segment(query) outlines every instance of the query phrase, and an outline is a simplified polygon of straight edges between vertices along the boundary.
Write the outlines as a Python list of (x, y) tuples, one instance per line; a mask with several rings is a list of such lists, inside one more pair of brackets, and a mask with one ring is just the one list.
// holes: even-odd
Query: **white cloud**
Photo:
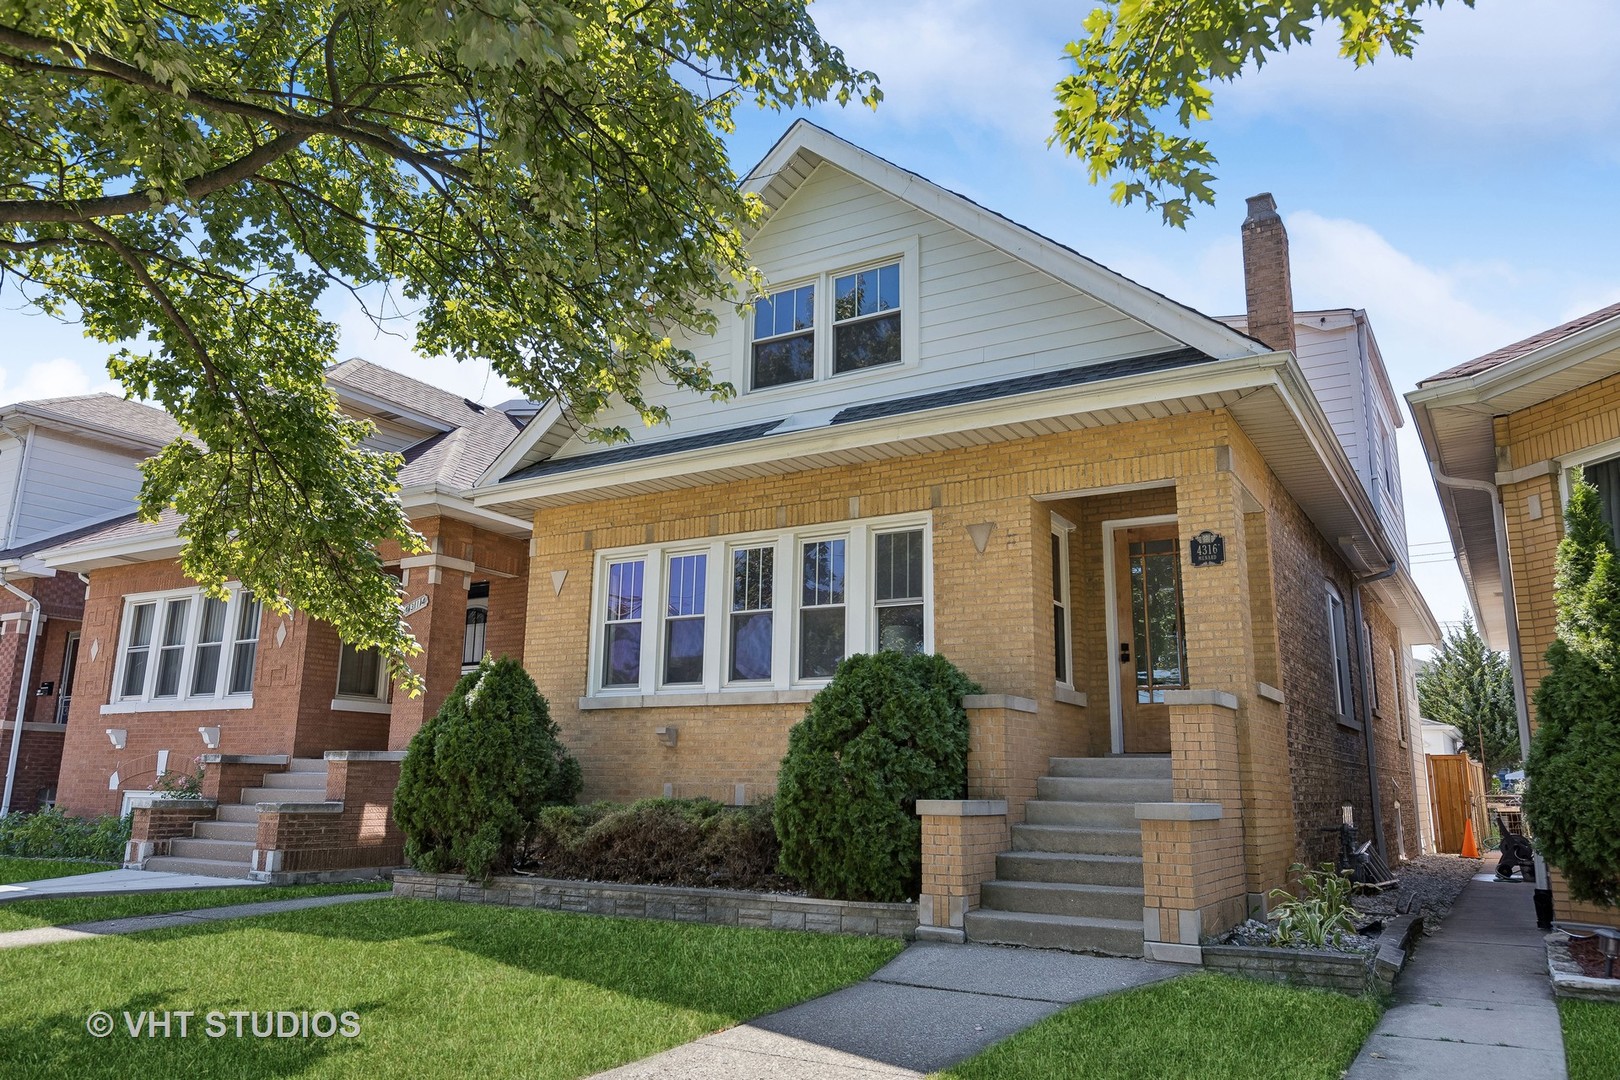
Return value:
[(0, 368), (0, 402), (11, 403), (30, 400), (105, 392), (122, 396), (123, 389), (106, 376), (104, 369), (87, 361), (63, 357), (56, 357), (48, 360), (27, 362), (8, 360)]

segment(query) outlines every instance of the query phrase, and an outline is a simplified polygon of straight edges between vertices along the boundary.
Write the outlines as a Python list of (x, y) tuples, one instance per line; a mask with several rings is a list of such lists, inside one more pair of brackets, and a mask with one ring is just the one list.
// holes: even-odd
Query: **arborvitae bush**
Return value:
[(465, 871), (469, 880), (485, 881), (508, 868), (545, 805), (572, 802), (582, 785), (578, 764), (562, 747), (546, 701), (517, 660), (485, 658), (476, 671), (463, 676), (438, 712), (414, 736), (408, 748), (394, 805), (394, 816), (406, 838), (405, 855), (414, 867), (429, 872)]
[(1558, 549), (1555, 580), (1559, 635), (1546, 654), (1548, 669), (1534, 695), (1537, 725), (1528, 760), (1524, 807), (1539, 853), (1563, 874), (1575, 899), (1611, 906), (1620, 900), (1620, 710), (1620, 573), (1596, 489), (1583, 482), (1575, 484), (1566, 513), (1566, 534)]
[(919, 895), (921, 826), (914, 809), (918, 799), (951, 799), (965, 797), (969, 728), (961, 698), (980, 689), (944, 657), (883, 652), (846, 658), (829, 684), (811, 701), (805, 719), (793, 728), (779, 776), (774, 825), (782, 845), (781, 871), (804, 883), (811, 895), (850, 900), (901, 901)]

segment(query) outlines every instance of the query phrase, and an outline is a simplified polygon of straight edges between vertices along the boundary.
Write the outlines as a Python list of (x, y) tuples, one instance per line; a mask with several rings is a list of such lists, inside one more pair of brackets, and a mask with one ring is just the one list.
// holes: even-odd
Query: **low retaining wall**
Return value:
[(910, 938), (917, 928), (917, 910), (911, 904), (852, 902), (730, 890), (604, 883), (512, 876), (495, 877), (487, 887), (467, 882), (462, 875), (399, 870), (393, 876), (396, 897), (449, 900), (584, 913), (723, 925), (872, 935), (894, 938)]
[(1566, 935), (1556, 931), (1545, 936), (1549, 974), (1555, 996), (1620, 1003), (1620, 979), (1597, 978), (1585, 975), (1579, 965), (1571, 956)]
[(1409, 915), (1390, 920), (1377, 941), (1378, 948), (1373, 953), (1349, 954), (1312, 949), (1217, 945), (1203, 945), (1202, 952), (1203, 966), (1259, 980), (1335, 990), (1354, 995), (1374, 991), (1388, 993), (1409, 958), (1412, 943), (1422, 932), (1421, 916)]

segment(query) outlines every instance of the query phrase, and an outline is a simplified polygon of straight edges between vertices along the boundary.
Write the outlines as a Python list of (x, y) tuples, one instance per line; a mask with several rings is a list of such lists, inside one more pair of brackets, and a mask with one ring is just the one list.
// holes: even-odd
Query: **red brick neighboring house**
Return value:
[(55, 804), (86, 586), (76, 574), (58, 573), (38, 560), (39, 551), (97, 529), (113, 517), (126, 514), (141, 482), (139, 463), (175, 436), (178, 427), (162, 411), (104, 393), (22, 402), (0, 408), (0, 581), (0, 710), (0, 772), (9, 773), (9, 797), (0, 793), (0, 807), (25, 812)]
[[(130, 864), (277, 880), (401, 863), (401, 840), (388, 815), (403, 748), (470, 664), (486, 653), (520, 655), (526, 602), (528, 522), (475, 507), (459, 496), (520, 431), (532, 409), (483, 407), (358, 358), (334, 366), (327, 376), (343, 410), (377, 425), (370, 446), (402, 453), (401, 499), (431, 550), (421, 554), (381, 553), (405, 589), (409, 625), (425, 649), (413, 662), (426, 681), (425, 693), (415, 699), (394, 693), (376, 654), (341, 644), (334, 630), (301, 612), (279, 617), (235, 584), (225, 601), (204, 597), (178, 566), (181, 541), (172, 516), (150, 524), (127, 518), (40, 554), (58, 572), (87, 574), (83, 639), (59, 793), (59, 803), (74, 813), (137, 811)], [(195, 772), (203, 765), (205, 804), (145, 809), (160, 776)]]

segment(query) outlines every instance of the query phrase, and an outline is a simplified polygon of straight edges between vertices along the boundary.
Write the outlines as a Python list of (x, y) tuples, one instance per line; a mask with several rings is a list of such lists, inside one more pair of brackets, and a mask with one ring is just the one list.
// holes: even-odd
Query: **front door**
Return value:
[(1181, 571), (1177, 524), (1169, 523), (1117, 529), (1114, 533), (1115, 580), (1122, 748), (1125, 753), (1168, 753), (1171, 747), (1168, 708), (1164, 699), (1164, 691), (1188, 688)]

